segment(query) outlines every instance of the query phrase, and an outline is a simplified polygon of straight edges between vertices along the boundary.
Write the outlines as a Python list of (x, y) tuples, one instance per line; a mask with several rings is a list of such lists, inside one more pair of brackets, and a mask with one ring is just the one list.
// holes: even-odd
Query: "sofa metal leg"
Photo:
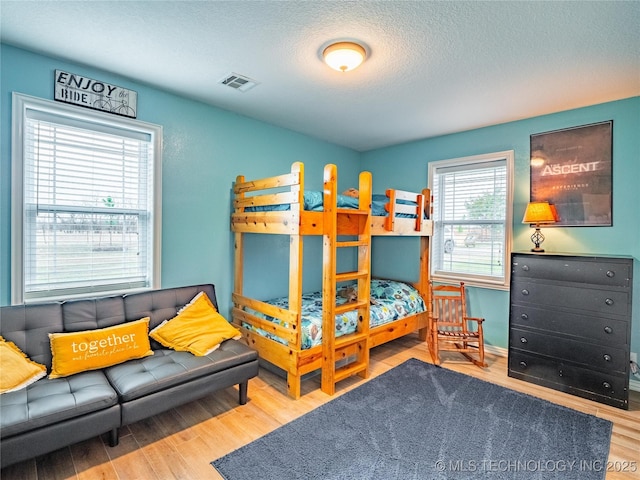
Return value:
[(247, 403), (248, 395), (248, 380), (241, 383), (239, 383), (239, 402), (242, 406), (243, 405)]
[(110, 431), (109, 436), (109, 445), (110, 447), (114, 447), (118, 445), (119, 441), (119, 428), (115, 428)]

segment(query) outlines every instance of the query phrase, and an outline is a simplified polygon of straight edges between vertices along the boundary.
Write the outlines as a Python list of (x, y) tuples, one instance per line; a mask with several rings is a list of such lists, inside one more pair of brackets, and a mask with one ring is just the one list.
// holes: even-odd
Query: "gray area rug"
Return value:
[(612, 426), (611, 422), (417, 360), (411, 359), (349, 392), (212, 463), (226, 480), (315, 479), (378, 479), (382, 480), (487, 478), (492, 479), (604, 479)]

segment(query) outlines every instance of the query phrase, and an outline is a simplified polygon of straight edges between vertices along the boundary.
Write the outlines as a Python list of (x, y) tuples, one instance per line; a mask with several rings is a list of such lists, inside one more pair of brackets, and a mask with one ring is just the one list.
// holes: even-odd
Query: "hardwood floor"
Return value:
[[(237, 389), (231, 388), (124, 428), (121, 434), (120, 444), (114, 448), (108, 447), (107, 438), (95, 438), (1, 470), (1, 478), (7, 480), (84, 479), (145, 479), (221, 479), (209, 462), (241, 446), (298, 417), (333, 398), (319, 391), (319, 378), (315, 377), (303, 382), (302, 397), (298, 402), (287, 398), (285, 380), (261, 368), (259, 376), (249, 382), (249, 402), (243, 406), (237, 405)], [(450, 354), (442, 366), (448, 368), (590, 414), (608, 419), (614, 423), (606, 480), (640, 479), (640, 392), (631, 392), (630, 411), (625, 411), (510, 378), (506, 374), (506, 358), (488, 355), (489, 368), (481, 369)], [(431, 361), (426, 346), (412, 335), (373, 349), (371, 353), (371, 379), (411, 357)], [(356, 376), (337, 384), (337, 396), (365, 381)]]

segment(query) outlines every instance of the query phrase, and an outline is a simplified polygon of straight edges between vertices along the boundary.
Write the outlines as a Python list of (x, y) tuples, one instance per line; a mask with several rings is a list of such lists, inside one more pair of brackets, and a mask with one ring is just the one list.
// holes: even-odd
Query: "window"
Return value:
[(490, 154), (433, 162), (429, 163), (429, 183), (433, 197), (434, 225), (430, 262), (431, 274), (435, 281), (464, 281), (471, 284), (487, 285), (507, 287), (511, 232), (513, 151)]
[(162, 127), (146, 123), (13, 93), (12, 186), (12, 303), (19, 303), (43, 299), (122, 292), (160, 286), (160, 204)]

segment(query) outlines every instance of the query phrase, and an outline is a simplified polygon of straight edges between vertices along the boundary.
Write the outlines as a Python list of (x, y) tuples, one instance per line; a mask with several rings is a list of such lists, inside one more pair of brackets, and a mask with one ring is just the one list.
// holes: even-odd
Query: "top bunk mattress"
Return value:
[[(304, 210), (309, 211), (323, 211), (323, 204), (324, 196), (322, 191), (304, 191)], [(372, 215), (377, 216), (388, 216), (385, 206), (390, 200), (385, 194), (372, 194)], [(337, 208), (344, 208), (359, 209), (359, 199), (347, 195), (337, 194)], [(290, 210), (290, 204), (281, 204), (277, 205), (269, 205), (244, 208), (246, 212), (273, 211), (283, 211)], [(397, 200), (398, 204), (417, 206), (416, 202), (404, 200)], [(396, 214), (397, 217), (404, 218), (415, 218), (417, 215), (405, 214)]]
[[(370, 306), (370, 329), (415, 314), (425, 312), (426, 308), (422, 297), (414, 287), (406, 283), (390, 280), (373, 279), (371, 283), (370, 292), (373, 302)], [(302, 349), (308, 349), (322, 344), (322, 291), (302, 295)], [(336, 337), (355, 332), (357, 327), (357, 309), (336, 316), (335, 325), (335, 333)], [(287, 344), (285, 340), (275, 335), (243, 322), (243, 326), (280, 343)], [(344, 293), (347, 288), (357, 292), (357, 285), (339, 287), (336, 304), (340, 305), (349, 301)], [(288, 311), (288, 297), (280, 297), (266, 302)], [(247, 312), (259, 317), (283, 325), (287, 325), (280, 320), (249, 309)]]

